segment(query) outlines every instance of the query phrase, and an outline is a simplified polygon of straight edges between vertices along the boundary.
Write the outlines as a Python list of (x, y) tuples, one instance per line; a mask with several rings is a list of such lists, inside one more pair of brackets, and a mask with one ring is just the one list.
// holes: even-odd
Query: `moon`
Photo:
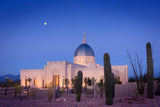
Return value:
[(47, 24), (47, 22), (44, 22), (45, 27)]

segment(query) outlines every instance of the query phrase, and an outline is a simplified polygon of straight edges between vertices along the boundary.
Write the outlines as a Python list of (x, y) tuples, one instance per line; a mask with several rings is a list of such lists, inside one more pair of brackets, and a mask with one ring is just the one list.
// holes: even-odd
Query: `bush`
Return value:
[(63, 87), (60, 91), (60, 95), (61, 97), (64, 92), (65, 94), (65, 89)]
[(76, 86), (77, 76), (75, 76), (75, 77), (71, 79), (72, 84), (72, 88), (75, 88)]
[(70, 92), (73, 94), (76, 94), (75, 88), (72, 88)]
[(123, 82), (120, 81), (120, 77), (116, 76), (115, 77), (115, 84), (121, 84)]
[(101, 99), (103, 98), (104, 85), (103, 80), (102, 78), (99, 83), (97, 83), (98, 88), (99, 86), (100, 93), (99, 91)]
[[(23, 90), (23, 89), (20, 85), (16, 87), (15, 86), (14, 94), (16, 98), (18, 95), (20, 96)], [(21, 100), (21, 97), (20, 98)]]
[(49, 103), (50, 101), (53, 97), (54, 93), (54, 87), (52, 83), (50, 83), (49, 86), (47, 93), (48, 101)]
[(131, 79), (130, 77), (128, 81), (131, 82), (135, 82), (135, 80), (132, 76)]
[(30, 95), (34, 100), (36, 98), (36, 94), (37, 92), (36, 88), (31, 88), (30, 91)]

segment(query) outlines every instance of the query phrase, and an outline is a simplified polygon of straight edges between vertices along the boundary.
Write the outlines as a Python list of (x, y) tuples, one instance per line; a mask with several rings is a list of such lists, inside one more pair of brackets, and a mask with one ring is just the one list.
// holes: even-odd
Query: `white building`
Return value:
[[(94, 52), (91, 47), (87, 44), (85, 38), (85, 33), (84, 36), (83, 43), (79, 45), (75, 52), (74, 57), (74, 61), (73, 63), (65, 61), (51, 62), (47, 62), (47, 65), (44, 66), (44, 69), (32, 69), (20, 70), (20, 74), (21, 86), (24, 86), (29, 85), (27, 79), (30, 78), (32, 79), (31, 83), (30, 83), (31, 86), (42, 87), (46, 87), (51, 83), (53, 83), (55, 87), (56, 86), (60, 86), (60, 87), (64, 86), (64, 79), (66, 78), (70, 80), (76, 76), (79, 70), (83, 72), (83, 78), (86, 77), (95, 77), (97, 80), (97, 82), (104, 78), (104, 67), (96, 63), (95, 60)], [(128, 66), (126, 65), (121, 65), (119, 66), (112, 66), (112, 71), (116, 76), (120, 77), (120, 80), (124, 85), (127, 81), (128, 83)]]

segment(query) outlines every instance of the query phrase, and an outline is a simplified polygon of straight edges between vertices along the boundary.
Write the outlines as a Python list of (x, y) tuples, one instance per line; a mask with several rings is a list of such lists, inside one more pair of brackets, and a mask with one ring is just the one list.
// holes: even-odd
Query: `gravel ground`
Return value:
[[(63, 94), (61, 98), (55, 99), (53, 98), (49, 103), (46, 97), (46, 92), (44, 91), (39, 93), (38, 94), (36, 97), (36, 100), (28, 97), (28, 98), (22, 100), (16, 99), (12, 96), (13, 97), (7, 96), (0, 96), (0, 107), (106, 107), (105, 100), (105, 98), (101, 99), (99, 98), (95, 98), (87, 97), (83, 94), (82, 93), (81, 102), (76, 102), (76, 95), (74, 94)], [(132, 100), (132, 98), (114, 98), (114, 104), (108, 107), (160, 107), (160, 96), (154, 96), (154, 99), (148, 99), (144, 97), (139, 97), (137, 101)], [(37, 97), (41, 97), (39, 98), (37, 98)]]

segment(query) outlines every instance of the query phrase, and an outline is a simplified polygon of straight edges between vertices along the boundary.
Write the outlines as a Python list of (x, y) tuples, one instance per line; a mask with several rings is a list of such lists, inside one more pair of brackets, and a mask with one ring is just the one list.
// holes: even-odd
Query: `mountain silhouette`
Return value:
[(5, 82), (7, 77), (10, 79), (12, 79), (14, 81), (18, 80), (16, 79), (20, 80), (20, 75), (18, 75), (6, 74), (8, 75), (0, 76), (0, 82)]

